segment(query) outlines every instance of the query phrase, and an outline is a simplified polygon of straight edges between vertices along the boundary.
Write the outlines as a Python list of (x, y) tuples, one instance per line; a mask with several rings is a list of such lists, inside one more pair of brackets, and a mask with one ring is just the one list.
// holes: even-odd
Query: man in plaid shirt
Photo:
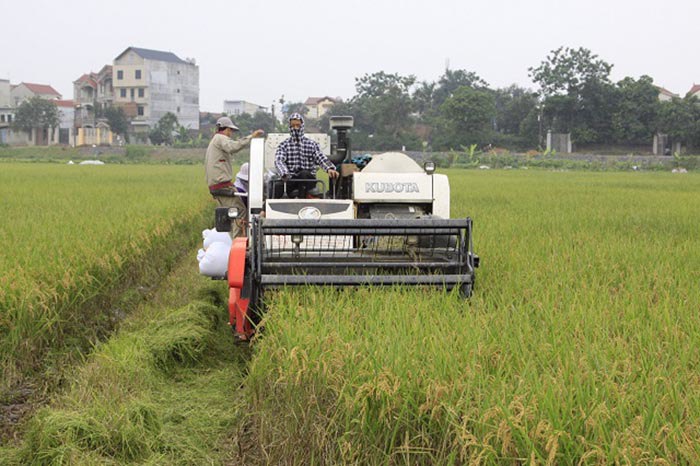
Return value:
[[(334, 165), (321, 151), (318, 143), (304, 136), (304, 123), (302, 115), (293, 112), (289, 119), (290, 138), (286, 139), (278, 146), (275, 156), (275, 165), (280, 176), (286, 181), (290, 179), (315, 179), (317, 171), (320, 165), (328, 174), (329, 178), (333, 179), (338, 178), (339, 174), (335, 169)], [(312, 183), (306, 185), (313, 189)]]

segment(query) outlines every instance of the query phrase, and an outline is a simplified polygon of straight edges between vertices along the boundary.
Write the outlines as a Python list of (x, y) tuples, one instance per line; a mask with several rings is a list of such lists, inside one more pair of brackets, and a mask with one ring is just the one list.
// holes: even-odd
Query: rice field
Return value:
[(700, 464), (700, 177), (696, 175), (515, 171), (451, 171), (452, 217), (471, 216), (475, 223), (475, 249), (482, 259), (473, 298), (467, 303), (454, 294), (413, 289), (291, 289), (270, 297), (265, 336), (258, 341), (247, 382), (251, 413), (248, 423), (268, 464)]
[[(697, 174), (450, 170), (453, 218), (470, 215), (475, 221), (475, 249), (482, 259), (473, 298), (466, 302), (455, 293), (423, 288), (289, 289), (269, 295), (264, 335), (254, 342), (252, 359), (247, 363), (247, 350), (221, 341), (230, 337), (217, 323), (227, 315), (221, 299), (183, 304), (200, 287), (222, 285), (182, 274), (173, 288), (175, 308), (153, 306), (111, 339), (97, 346), (65, 391), (30, 421), (23, 444), (5, 450), (7, 464), (39, 463), (116, 464), (700, 464), (700, 178)], [(171, 236), (195, 237), (211, 216), (200, 167), (124, 166), (87, 167), (4, 163), (0, 171), (0, 213), (5, 220), (0, 226), (0, 306), (0, 346), (5, 374), (36, 364), (44, 352), (70, 342), (76, 326), (91, 318), (79, 312), (82, 304), (149, 261), (157, 245), (170, 244)]]
[(142, 271), (150, 271), (148, 266), (163, 267), (171, 256), (182, 254), (183, 241), (192, 245), (205, 215), (210, 215), (201, 167), (167, 166), (94, 166), (3, 163), (0, 167), (0, 294), (0, 356), (3, 373), (2, 388), (6, 388), (22, 376), (44, 366), (51, 350), (59, 350), (64, 346), (89, 344), (84, 338), (94, 336), (97, 328), (120, 317), (109, 313), (120, 311), (101, 308), (86, 310), (83, 306), (111, 293), (115, 287)]

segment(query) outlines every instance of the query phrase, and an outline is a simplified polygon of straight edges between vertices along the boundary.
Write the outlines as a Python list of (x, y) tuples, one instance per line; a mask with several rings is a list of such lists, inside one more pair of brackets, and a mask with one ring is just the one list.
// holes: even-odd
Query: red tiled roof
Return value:
[(658, 88), (659, 93), (670, 97), (678, 97), (678, 95), (660, 86), (656, 86), (657, 90)]
[(70, 108), (74, 107), (74, 101), (72, 100), (54, 100), (56, 101), (52, 101), (59, 107), (63, 107)]
[(324, 100), (330, 100), (330, 101), (335, 103), (336, 99), (326, 96), (322, 97), (309, 97), (304, 103), (304, 105), (316, 105), (320, 102)]
[(49, 85), (38, 84), (32, 83), (27, 83), (23, 82), (19, 85), (24, 85), (31, 91), (36, 94), (49, 95), (61, 96), (61, 94), (59, 93)]
[(96, 87), (96, 81), (94, 73), (91, 72), (90, 74), (84, 74), (74, 82), (83, 82), (88, 84), (94, 87)]
[(112, 65), (104, 65), (102, 69), (96, 74), (99, 76), (103, 76), (103, 77), (107, 76), (111, 78), (112, 72)]
[(694, 84), (688, 93), (692, 95), (693, 95), (700, 91), (700, 85), (696, 84)]

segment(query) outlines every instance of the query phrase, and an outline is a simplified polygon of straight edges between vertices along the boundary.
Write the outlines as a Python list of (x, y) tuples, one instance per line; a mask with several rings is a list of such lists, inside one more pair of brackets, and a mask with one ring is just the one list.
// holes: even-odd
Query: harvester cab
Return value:
[[(333, 143), (327, 134), (308, 134), (337, 167), (341, 177), (328, 183), (317, 179), (295, 180), (295, 186), (277, 176), (274, 161), (277, 147), (288, 134), (268, 134), (265, 139), (253, 139), (250, 150), (248, 203), (249, 213), (248, 238), (234, 238), (229, 257), (228, 270), (230, 324), (237, 338), (246, 339), (253, 335), (255, 322), (262, 308), (264, 292), (271, 288), (300, 285), (348, 286), (405, 284), (457, 288), (465, 298), (471, 295), (480, 258), (473, 253), (471, 218), (450, 219), (450, 190), (447, 175), (435, 173), (435, 163), (427, 162), (422, 166), (401, 152), (390, 152), (372, 156), (353, 157), (350, 138), (353, 117), (331, 117), (331, 127), (337, 135)], [(220, 207), (217, 211), (217, 231), (230, 231), (230, 223), (239, 213)]]

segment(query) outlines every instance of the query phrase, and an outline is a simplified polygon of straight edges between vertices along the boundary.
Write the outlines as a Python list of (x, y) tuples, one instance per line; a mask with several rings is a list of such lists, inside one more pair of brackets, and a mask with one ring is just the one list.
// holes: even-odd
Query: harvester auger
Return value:
[[(446, 175), (435, 174), (435, 165), (429, 161), (422, 167), (404, 153), (385, 153), (353, 163), (348, 132), (352, 125), (352, 117), (331, 117), (331, 126), (338, 134), (337, 144), (330, 145), (330, 138), (324, 134), (307, 135), (318, 142), (323, 150), (340, 169), (341, 177), (326, 190), (323, 182), (320, 198), (297, 198), (274, 173), (274, 155), (276, 147), (288, 135), (271, 133), (264, 139), (253, 139), (251, 146), (248, 201), (249, 215), (248, 237), (234, 239), (229, 256), (228, 271), (230, 324), (238, 339), (250, 339), (262, 308), (265, 290), (278, 287), (304, 285), (351, 286), (416, 285), (458, 289), (465, 299), (472, 294), (479, 257), (473, 253), (471, 218), (449, 219), (449, 183)], [(231, 221), (240, 215), (235, 209), (217, 208), (217, 231), (230, 231)]]

